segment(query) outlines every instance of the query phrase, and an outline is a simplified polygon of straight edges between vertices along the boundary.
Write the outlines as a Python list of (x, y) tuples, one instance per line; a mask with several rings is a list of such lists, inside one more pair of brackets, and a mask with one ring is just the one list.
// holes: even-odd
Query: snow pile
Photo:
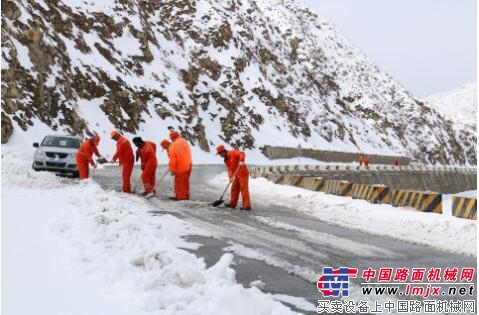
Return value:
[[(50, 314), (54, 313), (73, 314), (236, 314), (292, 314), (292, 311), (255, 287), (247, 289), (235, 282), (235, 272), (230, 266), (233, 259), (232, 254), (226, 254), (213, 266), (207, 269), (204, 261), (180, 248), (193, 249), (199, 245), (183, 241), (182, 236), (205, 233), (170, 215), (151, 214), (152, 211), (165, 211), (167, 206), (155, 208), (141, 198), (102, 190), (99, 185), (90, 180), (80, 181), (60, 178), (48, 173), (37, 173), (31, 170), (29, 156), (5, 145), (2, 151), (2, 217), (5, 288), (4, 294), (5, 312), (11, 314)], [(29, 303), (24, 302), (25, 297), (29, 297)]]
[(463, 122), (471, 124), (477, 124), (476, 116), (477, 114), (477, 101), (476, 99), (477, 95), (476, 82), (470, 83), (453, 90), (438, 94), (432, 95), (423, 100), (427, 102), (431, 105), (431, 107), (445, 114), (451, 120), (458, 123)]
[[(264, 178), (250, 179), (250, 191), (254, 192), (254, 200), (259, 200), (266, 205), (283, 207), (287, 204), (292, 208), (316, 216), (325, 222), (348, 228), (360, 230), (377, 235), (383, 235), (412, 243), (425, 245), (450, 252), (475, 256), (477, 255), (477, 221), (462, 219), (443, 214), (425, 213), (409, 208), (398, 208), (387, 205), (372, 204), (366, 201), (337, 196), (284, 185), (278, 185), (270, 182)], [(223, 173), (212, 179), (209, 184), (218, 187), (224, 187), (228, 177)]]

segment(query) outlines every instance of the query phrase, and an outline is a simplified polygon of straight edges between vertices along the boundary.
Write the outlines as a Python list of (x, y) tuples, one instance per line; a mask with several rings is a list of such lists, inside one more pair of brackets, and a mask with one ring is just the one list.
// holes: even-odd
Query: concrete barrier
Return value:
[[(390, 204), (396, 207), (412, 207), (420, 211), (427, 212), (442, 213), (442, 194), (434, 192), (393, 189), (383, 185), (354, 184), (348, 181), (338, 180), (326, 180), (321, 177), (308, 177), (297, 175), (288, 175), (270, 174), (266, 177), (274, 183), (293, 186), (307, 189), (315, 191), (319, 191), (340, 196), (352, 197), (354, 199), (363, 199), (373, 203), (379, 203)], [(453, 202), (453, 211), (455, 216), (477, 219), (476, 212), (476, 202), (475, 198), (454, 197)], [(465, 199), (475, 199), (472, 201), (465, 201)]]
[[(477, 172), (475, 168), (468, 169), (455, 167), (437, 167), (434, 171), (432, 166), (410, 167), (395, 167), (389, 166), (386, 170), (373, 168), (368, 170), (364, 168), (356, 169), (331, 165), (318, 165), (314, 167), (307, 167), (299, 168), (295, 171), (293, 166), (285, 167), (275, 168), (279, 173), (284, 174), (321, 177), (325, 179), (344, 180), (358, 184), (377, 185), (382, 185), (387, 186), (392, 189), (396, 189), (420, 191), (433, 191), (446, 194), (451, 194), (469, 190), (477, 189)], [(268, 174), (266, 173), (261, 174), (262, 169), (259, 168), (259, 176)]]
[(386, 204), (390, 202), (390, 198), (391, 196), (389, 191), (389, 187), (382, 185), (374, 185), (356, 184), (352, 184), (352, 199), (360, 199), (367, 200), (372, 203), (386, 203)]
[(324, 184), (321, 190), (323, 192), (337, 195), (338, 194), (340, 181), (336, 180), (325, 180)]
[(299, 187), (310, 190), (315, 191), (320, 191), (324, 184), (324, 179), (321, 177), (302, 177), (302, 179), (300, 183), (299, 182)]
[(416, 191), (406, 190), (402, 190), (392, 189), (390, 195), (390, 202), (393, 206), (398, 207), (412, 207), (420, 211), (425, 212), (432, 212), (440, 214), (442, 213), (442, 196), (440, 193), (432, 192)]
[(382, 185), (372, 185), (372, 190), (371, 194), (368, 199), (371, 203), (379, 203), (388, 204), (390, 199), (389, 187)]
[[(260, 148), (263, 154), (270, 160), (279, 159), (285, 159), (301, 157), (310, 158), (326, 162), (332, 162), (349, 163), (358, 160), (358, 157), (365, 154), (359, 152), (355, 153), (354, 152), (332, 151), (320, 150), (304, 148), (299, 149), (297, 148), (272, 146), (267, 145)], [(410, 157), (402, 156), (394, 156), (370, 154), (366, 154), (368, 157), (371, 164), (392, 164), (395, 159), (398, 159), (400, 165), (406, 165), (410, 163), (412, 159)]]
[(299, 187), (299, 183), (301, 182), (302, 178), (301, 176), (295, 175), (286, 175), (288, 176), (283, 176), (283, 179), (282, 184), (287, 185), (298, 187)]
[(352, 198), (355, 199), (360, 199), (367, 200), (372, 190), (372, 186), (371, 185), (361, 184), (353, 184), (352, 187)]
[(352, 196), (352, 186), (353, 184), (347, 181), (337, 180), (325, 180), (322, 188), (321, 191), (332, 194), (340, 196)]
[(442, 195), (438, 193), (432, 192), (421, 192), (417, 203), (416, 208), (417, 209), (424, 212), (432, 212), (441, 214), (442, 212)]
[(351, 197), (352, 195), (352, 185), (354, 184), (347, 181), (340, 181), (340, 184), (338, 194), (340, 196), (346, 196)]
[(269, 174), (265, 176), (266, 178), (276, 184), (281, 184), (283, 180), (284, 176), (285, 175), (275, 174)]
[(419, 194), (421, 194), (417, 191), (405, 190), (397, 190), (396, 194), (392, 193), (393, 196), (395, 196), (392, 202), (392, 205), (396, 207), (402, 206), (405, 207), (416, 207), (419, 199)]
[(477, 220), (477, 198), (473, 198), (457, 196), (452, 196), (452, 212), (454, 216), (467, 219)]

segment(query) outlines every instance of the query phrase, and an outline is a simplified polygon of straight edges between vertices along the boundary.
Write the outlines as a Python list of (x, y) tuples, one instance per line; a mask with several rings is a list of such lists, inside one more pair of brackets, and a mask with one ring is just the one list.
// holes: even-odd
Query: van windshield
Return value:
[(72, 148), (79, 148), (80, 146), (80, 141), (79, 139), (64, 137), (58, 137), (49, 136), (45, 137), (41, 144), (41, 146), (53, 147)]

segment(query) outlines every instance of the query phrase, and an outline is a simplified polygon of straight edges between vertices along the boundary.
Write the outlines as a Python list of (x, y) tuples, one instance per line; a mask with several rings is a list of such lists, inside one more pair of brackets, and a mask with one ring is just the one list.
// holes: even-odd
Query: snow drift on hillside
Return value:
[(476, 116), (477, 114), (477, 94), (476, 83), (473, 82), (453, 90), (438, 94), (432, 95), (422, 100), (430, 104), (430, 106), (443, 113), (450, 119), (456, 122), (462, 122), (472, 124), (477, 124)]
[(40, 123), (55, 131), (86, 135), (95, 132), (106, 135), (115, 127), (129, 136), (136, 134), (157, 142), (164, 138), (168, 124), (175, 127), (201, 152), (211, 152), (219, 143), (259, 152), (258, 148), (265, 144), (358, 152), (406, 155), (424, 162), (476, 164), (476, 129), (446, 121), (442, 115), (420, 102), (336, 31), (332, 25), (295, 0), (159, 1), (124, 0), (96, 1), (47, 0), (31, 1), (2, 1), (2, 35), (5, 40), (2, 46), (2, 142), (7, 141), (11, 132), (21, 133)]

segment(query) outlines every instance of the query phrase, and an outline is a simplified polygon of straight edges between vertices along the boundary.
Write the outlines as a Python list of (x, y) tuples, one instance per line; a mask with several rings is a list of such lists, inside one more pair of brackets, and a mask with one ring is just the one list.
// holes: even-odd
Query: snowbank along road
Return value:
[[(304, 211), (300, 211), (288, 203), (278, 199), (251, 188), (253, 211), (247, 212), (209, 206), (209, 202), (217, 200), (222, 192), (221, 183), (211, 179), (218, 178), (224, 171), (224, 166), (195, 166), (191, 178), (191, 201), (173, 202), (167, 198), (172, 189), (169, 176), (158, 187), (158, 196), (149, 200), (152, 204), (171, 205), (168, 211), (151, 212), (152, 216), (168, 213), (190, 222), (209, 233), (212, 237), (191, 235), (188, 240), (203, 245), (198, 249), (193, 251), (196, 255), (204, 258), (208, 265), (212, 265), (226, 252), (234, 252), (235, 258), (236, 280), (246, 286), (255, 285), (267, 292), (277, 295), (286, 295), (307, 299), (301, 304), (286, 296), (283, 302), (301, 312), (314, 312), (318, 299), (324, 299), (316, 287), (316, 283), (324, 267), (330, 266), (334, 268), (345, 267), (358, 268), (359, 272), (357, 279), (351, 279), (350, 298), (360, 300), (375, 300), (420, 299), (417, 297), (361, 295), (362, 271), (371, 268), (377, 270), (381, 268), (427, 268), (441, 268), (442, 272), (447, 268), (457, 267), (460, 272), (462, 268), (476, 267), (475, 253), (445, 251), (423, 243), (402, 240), (395, 235), (380, 235), (346, 227), (339, 222), (335, 224)], [(121, 185), (120, 168), (108, 166), (95, 172), (94, 179), (107, 190), (118, 190)], [(353, 201), (344, 197), (344, 203), (333, 202), (329, 205), (331, 214)], [(474, 290), (474, 296), (441, 296), (441, 299), (474, 299), (477, 294)], [(133, 186), (139, 175), (139, 169), (135, 168), (132, 178)], [(165, 166), (159, 166), (157, 178), (165, 171)], [(415, 215), (413, 211), (403, 210), (405, 216)], [(441, 285), (441, 292), (446, 291), (449, 285)], [(469, 287), (471, 283), (457, 283)], [(299, 193), (297, 197), (300, 203), (302, 197)], [(142, 191), (141, 184), (137, 191)], [(474, 284), (477, 277), (474, 273)]]

